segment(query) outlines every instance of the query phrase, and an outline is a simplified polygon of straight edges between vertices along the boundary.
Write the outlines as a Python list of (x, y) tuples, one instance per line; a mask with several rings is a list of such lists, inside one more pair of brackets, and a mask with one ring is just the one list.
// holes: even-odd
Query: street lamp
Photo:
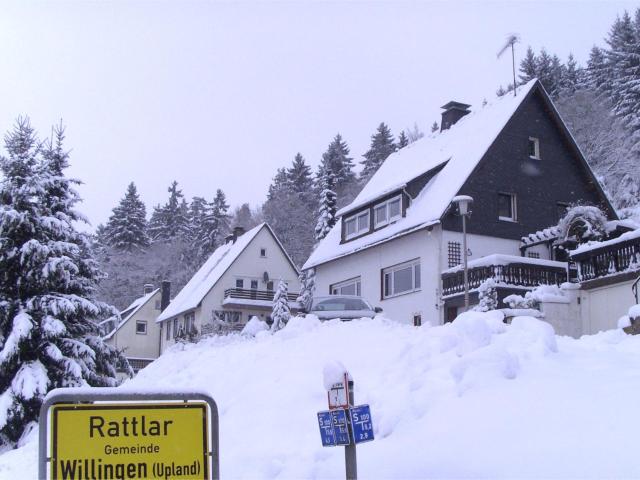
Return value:
[(471, 213), (469, 206), (473, 202), (473, 198), (467, 195), (459, 195), (454, 197), (452, 201), (457, 204), (459, 213), (462, 217), (463, 235), (463, 256), (464, 278), (464, 292), (465, 312), (469, 307), (469, 294), (468, 271), (468, 265), (467, 254), (468, 250), (467, 246), (466, 225), (466, 219)]

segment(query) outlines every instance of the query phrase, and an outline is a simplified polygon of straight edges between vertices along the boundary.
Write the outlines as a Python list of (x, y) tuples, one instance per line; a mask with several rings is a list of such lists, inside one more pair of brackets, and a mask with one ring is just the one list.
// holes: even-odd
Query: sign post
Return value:
[(369, 405), (355, 405), (354, 396), (354, 383), (347, 371), (343, 373), (343, 382), (335, 383), (330, 382), (326, 387), (328, 395), (329, 410), (318, 412), (318, 419), (322, 443), (323, 447), (345, 445), (345, 471), (347, 480), (357, 480), (357, 459), (356, 444), (374, 440), (373, 427)]
[[(346, 480), (357, 480), (357, 461), (356, 446), (355, 442), (351, 442), (350, 444), (345, 446), (345, 462)], [(349, 407), (354, 407), (354, 385), (352, 379), (347, 382), (348, 387)], [(349, 435), (353, 439), (353, 429), (350, 421), (349, 423), (348, 421)]]
[(213, 399), (206, 394), (182, 392), (135, 393), (112, 388), (91, 388), (87, 389), (57, 389), (48, 394), (40, 411), (39, 452), (39, 480), (54, 479), (116, 478), (120, 479), (135, 478), (155, 479), (186, 478), (209, 480), (219, 478), (218, 418), (217, 407)]

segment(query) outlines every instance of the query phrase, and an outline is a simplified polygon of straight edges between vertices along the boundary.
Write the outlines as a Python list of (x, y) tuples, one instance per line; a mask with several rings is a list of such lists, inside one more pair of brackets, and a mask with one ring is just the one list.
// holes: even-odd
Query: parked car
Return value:
[(358, 296), (340, 295), (329, 295), (331, 296), (314, 297), (309, 312), (302, 312), (316, 315), (320, 320), (326, 320), (339, 318), (346, 321), (356, 318), (369, 317), (373, 317), (378, 313), (382, 312), (382, 308), (378, 307), (373, 307), (365, 300)]

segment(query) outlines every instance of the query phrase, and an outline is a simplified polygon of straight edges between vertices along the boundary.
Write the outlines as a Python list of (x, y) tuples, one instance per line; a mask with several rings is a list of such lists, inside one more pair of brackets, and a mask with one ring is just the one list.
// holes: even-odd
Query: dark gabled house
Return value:
[(458, 195), (473, 196), (472, 214), (467, 224), (471, 286), (475, 289), (488, 276), (508, 275), (510, 290), (521, 291), (542, 282), (559, 282), (566, 278), (567, 264), (556, 260), (552, 252), (543, 242), (525, 246), (522, 239), (556, 224), (568, 206), (575, 204), (598, 205), (610, 219), (617, 219), (614, 209), (540, 82), (534, 80), (519, 88), (517, 96), (510, 95), (475, 109), (464, 103), (450, 102), (443, 106), (442, 131), (426, 137), (391, 155), (351, 204), (338, 211), (338, 223), (315, 250), (303, 268), (316, 270), (316, 291), (318, 295), (356, 293), (383, 307), (388, 317), (404, 322), (419, 324), (423, 321), (440, 322), (454, 318), (462, 302), (462, 221), (451, 201)]

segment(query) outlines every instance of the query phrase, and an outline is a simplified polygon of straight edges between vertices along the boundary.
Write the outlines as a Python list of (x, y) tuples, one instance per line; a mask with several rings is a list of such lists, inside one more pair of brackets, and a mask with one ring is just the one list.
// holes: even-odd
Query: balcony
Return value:
[[(267, 290), (233, 288), (225, 290), (223, 304), (225, 306), (248, 307), (254, 307), (271, 308), (275, 293), (275, 291)], [(297, 293), (288, 293), (287, 298), (292, 308), (296, 308), (297, 306), (296, 300), (299, 294)]]
[(622, 274), (636, 275), (640, 269), (640, 230), (634, 230), (611, 240), (584, 245), (571, 252), (571, 259), (577, 263), (579, 280), (583, 282), (606, 277), (612, 277)]
[[(486, 279), (493, 278), (499, 286), (531, 289), (543, 284), (549, 285), (553, 284), (558, 285), (568, 281), (568, 263), (515, 256), (495, 254), (469, 261), (468, 266), (468, 281), (470, 290), (477, 289)], [(442, 273), (442, 283), (443, 297), (449, 297), (464, 293), (464, 273), (462, 265), (447, 270)]]

